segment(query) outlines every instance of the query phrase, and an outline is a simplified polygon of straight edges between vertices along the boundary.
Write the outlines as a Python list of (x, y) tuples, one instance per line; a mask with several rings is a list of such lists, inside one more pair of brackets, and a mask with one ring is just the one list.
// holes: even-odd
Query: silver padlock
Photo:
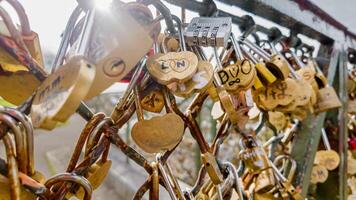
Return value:
[(186, 40), (189, 46), (193, 46), (197, 45), (207, 47), (207, 46), (218, 47), (226, 47), (231, 31), (232, 25), (232, 21), (230, 17), (196, 17), (191, 20), (184, 34)]

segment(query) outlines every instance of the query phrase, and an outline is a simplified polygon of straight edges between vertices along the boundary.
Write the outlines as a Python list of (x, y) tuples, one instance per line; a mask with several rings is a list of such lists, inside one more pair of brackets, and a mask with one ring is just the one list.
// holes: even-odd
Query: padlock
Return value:
[(332, 87), (328, 85), (327, 86), (318, 90), (317, 97), (318, 101), (316, 103), (314, 107), (316, 113), (324, 112), (328, 110), (338, 108), (342, 106), (342, 105), (333, 87)]
[(273, 45), (266, 41), (266, 43), (270, 45), (272, 51), (272, 55), (271, 55), (257, 45), (251, 42), (247, 39), (242, 37), (241, 42), (247, 47), (261, 58), (262, 58), (267, 68), (277, 79), (282, 80), (286, 79), (290, 73), (289, 68), (289, 63), (279, 54), (277, 50), (275, 50)]
[[(132, 11), (132, 6), (119, 3), (104, 11), (94, 8), (90, 10), (90, 14), (86, 16), (86, 20), (85, 31), (82, 30), (88, 43), (88, 48), (84, 49), (82, 55), (89, 59), (90, 62), (96, 65), (96, 75), (92, 85), (86, 97), (88, 100), (99, 94), (114, 83), (123, 79), (136, 65), (140, 61), (153, 45), (153, 41), (148, 31), (141, 25), (142, 21), (138, 22), (130, 14)], [(77, 45), (81, 40), (80, 38), (76, 41)], [(74, 55), (70, 55), (66, 57), (68, 59)], [(76, 44), (74, 44), (74, 49)]]
[(227, 45), (228, 39), (230, 35), (232, 27), (232, 19), (229, 17), (196, 17), (191, 20), (184, 34), (185, 37), (189, 46), (193, 46), (200, 45), (198, 46), (226, 47)]
[(38, 89), (34, 98), (31, 111), (31, 116), (34, 127), (38, 128), (51, 129), (55, 128), (56, 124), (55, 122), (65, 122), (76, 110), (80, 103), (87, 95), (93, 82), (95, 75), (95, 67), (89, 63), (82, 57), (74, 57), (47, 78)]
[(338, 108), (342, 106), (342, 104), (336, 93), (335, 89), (331, 86), (328, 83), (326, 78), (323, 74), (316, 61), (312, 60), (317, 72), (316, 71), (315, 79), (318, 84), (319, 88), (318, 92), (317, 93), (317, 102), (314, 106), (315, 112), (318, 113), (326, 111), (332, 109)]
[[(45, 184), (49, 191), (56, 185), (62, 183), (70, 182), (80, 186), (84, 189), (85, 193), (83, 200), (90, 200), (92, 196), (93, 189), (88, 180), (82, 176), (77, 175), (69, 173), (60, 173), (62, 174), (58, 174), (48, 179)], [(51, 193), (51, 198), (55, 198), (55, 194)]]
[(172, 113), (168, 113), (162, 116), (154, 117), (148, 120), (144, 120), (143, 113), (141, 106), (140, 101), (138, 86), (136, 86), (134, 90), (136, 110), (137, 112), (138, 122), (133, 126), (132, 130), (131, 135), (136, 144), (147, 153), (157, 153), (161, 151), (173, 149), (181, 140), (184, 132), (184, 123), (182, 119), (176, 114)]
[(262, 105), (262, 106), (268, 110), (271, 110), (275, 108), (279, 105), (285, 106), (289, 104), (296, 98), (296, 94), (295, 91), (298, 86), (295, 80), (288, 78), (283, 81), (279, 81), (266, 88), (266, 90), (255, 91), (257, 96), (258, 96), (259, 100), (258, 100)]
[(255, 184), (256, 184), (255, 188), (255, 192), (260, 193), (264, 193), (270, 190), (274, 187), (276, 181), (273, 174), (273, 170), (271, 168), (270, 162), (268, 158), (266, 153), (262, 147), (258, 146), (254, 139), (250, 135), (248, 137), (240, 141), (244, 149), (239, 152), (239, 158), (244, 162), (248, 172), (256, 176)]
[(310, 182), (314, 184), (320, 183), (324, 183), (327, 180), (329, 172), (325, 166), (316, 164), (317, 165), (313, 165), (310, 178)]
[(37, 33), (31, 30), (29, 22), (27, 16), (23, 7), (17, 0), (10, 0), (8, 1), (7, 1), (15, 10), (16, 11), (20, 21), (21, 25), (21, 35), (26, 46), (31, 55), (37, 62), (40, 66), (44, 67), (44, 63), (43, 58), (39, 37)]
[[(282, 80), (287, 79), (290, 73), (290, 67), (288, 61), (283, 57), (281, 53), (277, 51), (276, 47), (270, 41), (264, 40), (265, 41), (260, 41), (260, 43), (264, 43), (268, 45), (270, 49), (271, 54), (269, 54), (262, 48), (260, 48), (262, 54), (259, 54), (266, 63), (267, 68), (279, 79)], [(247, 40), (246, 41), (247, 43), (251, 43)], [(257, 45), (252, 44), (255, 46)]]
[(182, 35), (181, 26), (179, 19), (174, 18), (178, 24), (178, 28), (180, 36), (179, 38), (182, 49), (182, 51), (178, 52), (163, 52), (163, 54), (157, 54), (150, 58), (147, 62), (147, 69), (151, 76), (159, 83), (165, 85), (173, 84), (173, 83), (177, 84), (181, 84), (186, 82), (192, 78), (198, 69), (198, 59), (196, 55), (192, 52), (186, 50), (184, 38)]
[(0, 68), (3, 73), (0, 77), (0, 82), (2, 82), (0, 89), (0, 95), (6, 100), (14, 104), (18, 105), (24, 102), (33, 93), (40, 83), (45, 78), (46, 74), (44, 70), (36, 62), (31, 56), (27, 49), (20, 32), (16, 28), (7, 12), (1, 7), (0, 9), (0, 13), (7, 27), (1, 26), (0, 47), (1, 54), (0, 58), (1, 66)]
[(303, 200), (304, 198), (302, 196), (288, 180), (288, 179), (284, 177), (275, 165), (270, 161), (269, 161), (271, 166), (273, 170), (273, 171), (281, 184), (286, 191), (291, 197), (292, 199), (297, 200)]
[[(258, 61), (244, 46), (240, 45), (240, 47), (242, 51), (253, 64), (255, 64), (255, 68), (257, 73), (257, 77), (255, 78), (254, 87), (256, 89), (261, 89), (265, 86), (263, 85), (269, 85), (275, 82), (277, 79), (270, 70), (266, 67), (265, 63), (261, 62)], [(241, 44), (241, 40), (239, 43)]]
[(162, 92), (158, 86), (151, 86), (151, 85), (146, 88), (139, 94), (141, 99), (140, 104), (143, 110), (150, 111), (148, 112), (160, 113), (162, 110), (164, 106), (164, 96)]
[(250, 89), (255, 82), (256, 72), (254, 64), (250, 61), (244, 58), (240, 47), (233, 34), (232, 33), (230, 39), (234, 50), (236, 55), (237, 61), (233, 64), (227, 66), (217, 72), (220, 82), (227, 91), (231, 93), (237, 94), (241, 91)]
[[(92, 87), (87, 97), (88, 98), (95, 96), (117, 81), (119, 81), (125, 77), (135, 66), (138, 62), (149, 50), (154, 44), (149, 32), (136, 21), (130, 14), (130, 7), (124, 4), (120, 6), (112, 7), (110, 16), (106, 13), (97, 11), (94, 23), (95, 29), (92, 29), (91, 42), (89, 46), (88, 56), (96, 66), (96, 76)], [(136, 49), (139, 45), (140, 49)], [(129, 27), (130, 31), (127, 31)], [(115, 44), (120, 44), (119, 46)]]
[(198, 68), (196, 72), (191, 79), (186, 82), (181, 84), (177, 84), (176, 88), (172, 89), (171, 87), (172, 94), (183, 97), (188, 97), (192, 94), (201, 92), (205, 90), (210, 91), (214, 89), (213, 82), (213, 77), (214, 73), (212, 64), (209, 62), (205, 60), (205, 55), (201, 55), (201, 50), (200, 52), (199, 47), (193, 48), (195, 47), (191, 47), (195, 50), (195, 52), (198, 58)]
[(337, 152), (331, 149), (330, 144), (328, 139), (327, 134), (324, 128), (322, 128), (322, 140), (326, 150), (320, 150), (316, 153), (315, 158), (315, 164), (321, 165), (326, 167), (327, 169), (331, 171), (337, 168), (338, 167), (340, 162), (340, 158)]

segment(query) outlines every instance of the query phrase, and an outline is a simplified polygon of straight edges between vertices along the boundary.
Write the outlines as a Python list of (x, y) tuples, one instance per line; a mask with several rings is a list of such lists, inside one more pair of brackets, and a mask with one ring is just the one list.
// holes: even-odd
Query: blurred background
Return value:
[[(31, 24), (32, 29), (39, 34), (45, 61), (46, 69), (50, 69), (61, 39), (61, 35), (66, 25), (68, 19), (71, 13), (77, 4), (75, 0), (19, 0), (25, 8)], [(63, 172), (71, 154), (74, 146), (85, 123), (78, 115), (74, 115), (70, 120), (53, 131), (49, 132), (41, 130), (37, 130), (35, 134), (36, 168), (45, 174), (47, 178), (57, 173)], [(94, 193), (94, 199), (131, 199), (133, 194), (138, 187), (143, 183), (147, 176), (140, 168), (123, 156), (124, 155), (112, 146), (109, 157), (113, 160), (113, 164), (110, 174), (105, 183), (98, 191)], [(174, 153), (170, 161), (176, 176), (183, 182), (188, 185), (193, 184), (200, 166), (200, 153), (196, 144), (188, 132), (184, 138), (182, 143)], [(355, 33), (356, 33), (356, 21), (354, 15), (356, 7), (356, 1), (352, 0), (311, 0), (316, 4)], [(109, 114), (125, 89), (126, 85), (122, 83), (117, 83), (106, 91), (101, 95), (87, 102), (95, 112), (103, 112)], [(205, 106), (199, 118), (200, 125), (207, 139), (211, 140), (214, 136), (216, 129), (216, 121), (212, 119), (210, 113), (213, 103), (209, 101)], [(288, 30), (259, 17), (235, 7), (231, 7), (217, 2), (218, 8), (228, 12), (232, 12), (236, 15), (241, 16), (247, 14), (252, 15), (256, 23), (267, 27), (278, 26), (287, 36)], [(227, 160), (236, 161), (237, 153), (239, 149), (230, 147), (235, 147), (238, 140), (236, 134), (229, 136), (237, 139), (225, 140), (229, 143), (223, 145), (220, 156)], [(133, 119), (120, 130), (121, 136), (131, 145), (136, 148), (130, 138), (130, 129), (137, 119)], [(301, 36), (302, 40), (318, 48), (318, 42), (309, 38)], [(180, 15), (180, 8), (167, 4), (173, 14)], [(179, 99), (180, 108), (186, 107), (190, 99)], [(198, 14), (187, 11), (186, 16), (188, 22)], [(234, 26), (232, 31), (239, 35), (238, 27)], [(141, 152), (142, 154), (151, 159), (155, 157)], [(251, 126), (258, 122), (250, 121)], [(230, 148), (223, 147), (228, 145)]]

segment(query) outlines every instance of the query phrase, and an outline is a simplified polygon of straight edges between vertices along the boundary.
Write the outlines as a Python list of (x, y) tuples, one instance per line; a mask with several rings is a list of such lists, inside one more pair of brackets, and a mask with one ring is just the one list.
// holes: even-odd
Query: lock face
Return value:
[(216, 17), (212, 18), (206, 17), (196, 17), (192, 19), (184, 33), (185, 39), (189, 46), (196, 46), (196, 45), (205, 47), (209, 46), (216, 47), (226, 47), (229, 38), (231, 33), (231, 27), (232, 21), (230, 17)]
[(86, 98), (89, 99), (97, 95), (115, 82), (119, 81), (125, 77), (136, 65), (139, 61), (149, 50), (153, 46), (153, 41), (148, 33), (128, 12), (123, 6), (115, 9), (116, 10), (111, 9), (110, 14), (97, 12), (94, 24), (94, 29), (91, 35), (91, 40), (89, 43), (89, 48), (86, 57), (89, 58), (92, 63), (96, 65), (96, 75), (92, 85)]
[(39, 85), (44, 78), (46, 74), (38, 65), (33, 65), (35, 64), (32, 59), (24, 50), (20, 49), (16, 43), (10, 38), (0, 36), (0, 64), (1, 62), (0, 71), (0, 82), (2, 83), (0, 86), (0, 95), (6, 100), (13, 104), (18, 105), (22, 103), (29, 97), (30, 97), (35, 90)]
[[(156, 113), (160, 113), (162, 110), (164, 106), (164, 97), (162, 91), (161, 91), (157, 88), (155, 88), (150, 90), (148, 89), (144, 90), (143, 92), (144, 93), (140, 95), (141, 97), (141, 101), (140, 101), (142, 109), (152, 112)], [(147, 91), (148, 90), (150, 91)]]
[(165, 85), (175, 82), (179, 83), (183, 83), (187, 81), (193, 77), (198, 68), (198, 60), (197, 56), (193, 53), (188, 51), (181, 52), (170, 52), (166, 54), (160, 55), (160, 54), (150, 59), (154, 60), (147, 63), (147, 68), (149, 72), (155, 79), (158, 83)]
[(259, 101), (263, 107), (269, 110), (271, 110), (275, 108), (279, 105), (285, 106), (289, 104), (294, 100), (296, 96), (295, 92), (298, 86), (295, 80), (288, 78), (284, 81), (279, 81), (275, 83), (269, 87), (267, 87), (265, 91), (256, 91), (259, 99)]
[(184, 132), (184, 123), (182, 119), (177, 115), (172, 113), (168, 113), (168, 114), (161, 116), (154, 117), (148, 120), (139, 121), (133, 126), (131, 135), (136, 144), (147, 153), (157, 153), (161, 151), (168, 150), (172, 149), (178, 144), (182, 137)]
[(205, 61), (198, 61), (198, 67), (197, 71), (193, 76), (191, 79), (186, 82), (181, 84), (177, 84), (176, 88), (172, 90), (173, 93), (178, 96), (185, 97), (189, 97), (191, 94), (203, 91), (209, 87), (214, 87), (212, 86), (213, 72), (213, 68), (211, 64), (209, 62)]
[(327, 111), (327, 110), (341, 107), (342, 105), (333, 87), (329, 86), (326, 86), (318, 91), (317, 97), (318, 101), (315, 105), (314, 108), (316, 113)]
[(236, 93), (242, 90), (245, 90), (251, 87), (255, 80), (256, 73), (255, 70), (254, 66), (250, 61), (246, 60), (241, 60), (243, 61), (238, 61), (236, 64), (230, 65), (218, 71), (217, 73), (221, 83), (226, 90), (229, 91)]
[(31, 112), (31, 116), (34, 127), (40, 128), (53, 129), (57, 123), (54, 122), (65, 122), (76, 110), (80, 103), (86, 96), (93, 82), (95, 75), (95, 67), (81, 57), (74, 57), (66, 64), (61, 67), (44, 81), (38, 89), (33, 101)]
[(256, 177), (255, 182), (255, 192), (260, 193), (264, 193), (272, 189), (275, 185), (276, 181), (273, 174), (273, 171), (270, 165), (270, 162), (265, 151), (264, 151), (262, 147), (258, 146), (254, 140), (251, 137), (247, 139), (249, 140), (245, 140), (244, 149), (239, 152), (239, 157), (245, 164), (246, 168), (248, 168), (248, 173)]

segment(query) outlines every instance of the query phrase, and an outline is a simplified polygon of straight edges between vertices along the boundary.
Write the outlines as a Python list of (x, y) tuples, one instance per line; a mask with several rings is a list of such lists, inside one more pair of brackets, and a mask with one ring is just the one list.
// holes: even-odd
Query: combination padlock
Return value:
[(188, 26), (184, 34), (184, 35), (189, 46), (193, 46), (198, 45), (200, 46), (225, 47), (227, 46), (228, 39), (230, 36), (232, 25), (232, 19), (229, 17), (196, 17), (191, 20)]

